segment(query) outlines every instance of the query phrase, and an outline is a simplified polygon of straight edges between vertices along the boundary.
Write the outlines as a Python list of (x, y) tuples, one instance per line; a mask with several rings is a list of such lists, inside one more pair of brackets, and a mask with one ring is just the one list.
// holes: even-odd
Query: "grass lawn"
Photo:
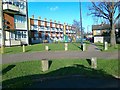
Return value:
[(33, 83), (35, 79), (49, 77), (53, 77), (71, 75), (79, 75), (88, 76), (92, 77), (97, 76), (112, 77), (113, 79), (112, 75), (119, 76), (120, 74), (120, 72), (118, 68), (118, 60), (98, 60), (98, 67), (95, 71), (95, 69), (91, 69), (91, 67), (87, 60), (73, 59), (65, 59), (61, 60), (53, 60), (49, 62), (52, 62), (50, 66), (48, 71), (44, 72), (41, 71), (41, 62), (37, 60), (35, 61), (19, 62), (20, 63), (3, 64), (2, 67), (2, 77), (3, 87), (16, 87), (18, 88), (23, 87), (27, 85), (27, 86)]
[[(29, 46), (25, 46), (26, 52), (40, 51), (45, 51), (45, 46), (48, 46), (50, 51), (59, 51), (57, 50), (62, 51), (64, 51), (64, 43), (46, 43), (44, 44), (36, 44)], [(22, 53), (22, 49), (23, 50), (21, 46), (16, 46), (12, 47), (5, 47), (5, 54), (9, 54)], [(80, 44), (81, 43), (68, 43), (68, 49), (69, 51), (74, 50), (76, 50), (81, 51)], [(87, 47), (88, 45), (90, 43), (87, 43)]]
[[(111, 46), (113, 47), (111, 47), (109, 43), (108, 46), (108, 51), (107, 49), (106, 52), (116, 51), (120, 50), (119, 49), (120, 44), (117, 44), (116, 47)], [(102, 43), (95, 43), (95, 44), (101, 51), (105, 51), (104, 49), (104, 44)]]

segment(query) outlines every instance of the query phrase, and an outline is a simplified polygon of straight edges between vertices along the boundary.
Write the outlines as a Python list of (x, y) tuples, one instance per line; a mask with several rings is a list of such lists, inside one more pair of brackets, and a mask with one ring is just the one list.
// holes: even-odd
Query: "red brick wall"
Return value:
[(38, 26), (41, 26), (41, 22), (42, 21), (38, 20)]
[(52, 22), (50, 22), (50, 27), (52, 27)]
[(34, 19), (30, 19), (30, 25), (34, 25)]
[(6, 25), (10, 28), (7, 29), (14, 29), (14, 15), (10, 14), (4, 13), (4, 19), (8, 22), (4, 24)]

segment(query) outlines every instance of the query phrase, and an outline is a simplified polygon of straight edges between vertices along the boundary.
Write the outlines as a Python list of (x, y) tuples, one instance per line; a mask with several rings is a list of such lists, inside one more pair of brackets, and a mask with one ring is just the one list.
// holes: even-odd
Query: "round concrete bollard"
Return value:
[(25, 45), (23, 45), (23, 52), (25, 52)]
[(69, 44), (65, 43), (65, 51), (69, 50), (68, 49), (68, 45)]
[(85, 51), (86, 51), (86, 44), (83, 44), (82, 50)]
[(48, 51), (49, 50), (48, 46), (45, 46), (45, 50)]
[(48, 70), (49, 66), (49, 63), (47, 59), (43, 59), (41, 60), (41, 64), (42, 68), (41, 66), (43, 72)]
[(106, 41), (104, 44), (104, 50), (108, 50), (108, 43)]
[(97, 67), (97, 58), (96, 57), (92, 57), (91, 60), (91, 68), (92, 68), (96, 69)]

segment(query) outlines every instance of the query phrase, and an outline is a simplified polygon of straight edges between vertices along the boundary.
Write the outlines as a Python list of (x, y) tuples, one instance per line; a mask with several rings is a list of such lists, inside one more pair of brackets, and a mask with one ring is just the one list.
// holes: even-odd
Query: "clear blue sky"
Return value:
[[(28, 14), (30, 18), (33, 14), (35, 18), (38, 18), (40, 15), (41, 19), (47, 18), (47, 20), (53, 19), (52, 20), (54, 21), (55, 19), (58, 23), (59, 20), (61, 23), (65, 23), (64, 22), (69, 24), (72, 25), (73, 23), (73, 21), (74, 19), (78, 21), (80, 20), (80, 13), (79, 2), (28, 2), (28, 11), (29, 9)], [(87, 13), (89, 13), (88, 6), (92, 5), (91, 4), (90, 2), (82, 2), (82, 15), (83, 27), (85, 27), (85, 31), (87, 31), (87, 25), (90, 32), (91, 30), (91, 26), (93, 23), (93, 18), (91, 16), (87, 16)]]

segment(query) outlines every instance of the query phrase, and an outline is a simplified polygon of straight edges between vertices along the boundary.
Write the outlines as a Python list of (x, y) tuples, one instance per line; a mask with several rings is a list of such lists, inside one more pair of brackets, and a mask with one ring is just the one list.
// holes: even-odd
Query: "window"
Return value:
[(17, 15), (14, 16), (15, 22), (16, 23), (25, 23), (26, 21), (26, 17)]
[(17, 31), (11, 31), (10, 37), (12, 38), (10, 39), (18, 39)]
[(44, 26), (44, 21), (41, 21), (41, 25)]
[(38, 37), (38, 32), (35, 32), (35, 37)]
[(55, 30), (55, 28), (52, 28), (52, 30)]
[(11, 32), (11, 39), (15, 39), (15, 32)]
[(100, 35), (100, 30), (96, 30), (96, 34), (99, 35)]
[(17, 31), (17, 33), (18, 37), (16, 38), (20, 39), (21, 37), (21, 35), (20, 31)]
[(22, 38), (27, 38), (26, 31), (23, 31)]
[(33, 30), (38, 30), (38, 26), (36, 25), (34, 25), (33, 28)]
[(0, 32), (0, 40), (2, 36)]
[(38, 20), (34, 20), (34, 24), (37, 25), (38, 25)]
[(59, 29), (62, 31), (63, 31), (63, 29)]
[(40, 27), (41, 30), (44, 30), (44, 27)]
[(17, 31), (16, 34), (16, 39), (27, 38), (27, 31)]
[(25, 6), (23, 1), (22, 1), (20, 2), (19, 3), (19, 8), (24, 9), (24, 5)]
[(57, 30), (58, 31), (59, 31), (58, 27)]
[(14, 0), (13, 5), (18, 6), (19, 6), (19, 2), (15, 0)]
[(48, 27), (47, 30), (50, 30), (50, 27)]
[(34, 26), (31, 26), (31, 30), (34, 30)]
[(47, 26), (50, 26), (50, 24), (51, 23), (47, 22)]

